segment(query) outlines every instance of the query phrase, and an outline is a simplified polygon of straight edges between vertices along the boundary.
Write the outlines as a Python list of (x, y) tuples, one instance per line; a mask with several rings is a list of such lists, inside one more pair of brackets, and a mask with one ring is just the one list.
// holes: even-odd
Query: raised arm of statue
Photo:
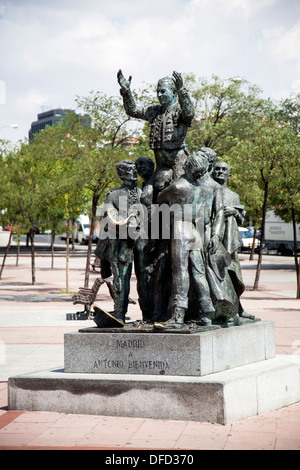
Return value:
[(121, 89), (122, 90), (126, 91), (130, 89), (131, 82), (132, 78), (130, 75), (128, 80), (126, 80), (123, 74), (121, 68), (118, 72), (117, 76), (119, 85), (120, 85)]
[(181, 74), (175, 71), (173, 71), (173, 80), (177, 91), (179, 91), (183, 86), (183, 80)]
[(123, 98), (123, 102), (125, 111), (128, 116), (133, 117), (140, 119), (145, 119), (145, 115), (144, 110), (142, 107), (137, 106), (130, 89), (131, 81), (132, 77), (130, 75), (128, 80), (126, 80), (121, 70), (119, 70), (117, 76), (118, 82), (120, 86), (120, 92)]
[(177, 92), (179, 102), (181, 107), (183, 119), (190, 125), (194, 117), (195, 112), (194, 109), (191, 99), (187, 90), (185, 89), (183, 79), (180, 73), (179, 73), (175, 71), (173, 73), (173, 79)]

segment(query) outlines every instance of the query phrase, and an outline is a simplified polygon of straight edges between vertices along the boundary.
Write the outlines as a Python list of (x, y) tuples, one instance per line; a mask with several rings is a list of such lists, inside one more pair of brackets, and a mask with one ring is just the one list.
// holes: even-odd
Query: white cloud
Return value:
[(31, 123), (44, 105), (57, 107), (60, 103), (73, 108), (75, 95), (86, 95), (92, 88), (111, 94), (119, 94), (116, 73), (121, 67), (125, 75), (133, 75), (132, 87), (138, 88), (176, 70), (180, 72), (192, 72), (199, 76), (208, 76), (216, 74), (224, 78), (239, 75), (261, 86), (266, 95), (276, 99), (289, 94), (292, 88), (292, 82), (299, 81), (300, 3), (296, 0), (200, 0), (69, 0), (7, 0), (0, 3), (0, 48), (2, 71), (0, 78), (6, 85), (6, 103), (0, 106), (0, 127), (4, 120), (19, 121), (19, 138), (26, 136)]
[(38, 89), (30, 89), (23, 95), (18, 96), (15, 103), (16, 108), (17, 112), (21, 113), (25, 110), (32, 115), (34, 120), (35, 113), (39, 106), (42, 106), (54, 97), (49, 94), (45, 93), (41, 93)]
[(298, 23), (292, 29), (288, 31), (284, 31), (281, 35), (277, 37), (277, 53), (283, 61), (290, 60), (296, 60), (299, 68), (300, 62), (300, 19)]
[(286, 30), (282, 27), (278, 27), (270, 29), (264, 29), (262, 32), (265, 48), (275, 59), (281, 62), (292, 60), (300, 61), (300, 19), (298, 19), (298, 23), (293, 26), (290, 30)]
[(6, 100), (6, 86), (4, 81), (2, 80), (0, 80), (0, 104), (5, 104)]
[(247, 19), (251, 18), (255, 16), (262, 10), (268, 7), (273, 6), (276, 2), (276, 0), (217, 0), (225, 11), (230, 14), (235, 13), (233, 14), (241, 16)]
[(298, 80), (293, 80), (291, 85), (291, 89), (293, 93), (300, 93), (300, 79), (296, 79)]
[(288, 85), (285, 89), (278, 88), (273, 94), (273, 99), (279, 99), (283, 97), (287, 97), (291, 92), (295, 91), (295, 83), (299, 82), (300, 76), (300, 18), (297, 23), (290, 29), (284, 29), (283, 27), (279, 27), (268, 29), (262, 31), (263, 39), (260, 44), (260, 54), (267, 59), (267, 63), (271, 65), (277, 82)]

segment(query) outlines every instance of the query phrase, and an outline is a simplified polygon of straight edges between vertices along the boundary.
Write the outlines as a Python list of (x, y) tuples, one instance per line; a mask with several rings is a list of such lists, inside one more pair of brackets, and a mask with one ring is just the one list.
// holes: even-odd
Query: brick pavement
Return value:
[[(65, 332), (76, 331), (82, 326), (95, 326), (91, 321), (67, 320), (66, 313), (75, 313), (81, 308), (72, 304), (71, 295), (63, 292), (65, 288), (65, 258), (60, 255), (55, 258), (54, 269), (51, 269), (50, 258), (46, 255), (37, 257), (36, 286), (30, 285), (30, 258), (26, 256), (20, 258), (19, 265), (15, 267), (15, 257), (9, 255), (0, 284), (0, 449), (72, 449), (133, 450), (137, 449), (190, 450), (300, 450), (300, 403), (224, 426), (216, 424), (181, 421), (173, 421), (118, 417), (71, 415), (60, 413), (7, 411), (7, 378), (13, 375), (61, 366), (63, 362), (63, 336)], [(276, 354), (300, 354), (300, 301), (295, 299), (296, 278), (292, 258), (264, 256), (259, 291), (252, 291), (256, 262), (248, 260), (247, 255), (241, 255), (241, 262), (246, 289), (242, 299), (245, 310), (264, 320), (275, 322)], [(77, 254), (70, 259), (69, 280), (70, 291), (76, 291), (83, 285), (85, 258)], [(108, 291), (102, 285), (97, 301), (106, 309), (111, 309), (112, 303)], [(141, 318), (138, 305), (130, 305), (129, 318), (134, 319)], [(133, 277), (131, 297), (136, 298), (135, 282)], [(90, 272), (90, 285), (98, 274)]]

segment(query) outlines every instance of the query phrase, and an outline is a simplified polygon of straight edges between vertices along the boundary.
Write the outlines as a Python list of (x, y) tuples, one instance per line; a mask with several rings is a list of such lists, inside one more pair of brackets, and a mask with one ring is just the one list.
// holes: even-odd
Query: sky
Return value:
[[(37, 119), (37, 114), (52, 108), (61, 107), (76, 109), (75, 96), (87, 96), (90, 91), (101, 91), (112, 96), (118, 95), (117, 71), (121, 68), (125, 77), (132, 76), (131, 88), (139, 89), (150, 83), (156, 83), (159, 78), (172, 74), (173, 70), (183, 73), (193, 73), (198, 77), (210, 78), (213, 74), (225, 79), (239, 76), (262, 88), (262, 96), (277, 101), (288, 97), (294, 92), (300, 92), (300, 0), (4, 0), (0, 1), (0, 138), (16, 142), (27, 138), (31, 123)], [(9, 126), (17, 123), (18, 129)]]

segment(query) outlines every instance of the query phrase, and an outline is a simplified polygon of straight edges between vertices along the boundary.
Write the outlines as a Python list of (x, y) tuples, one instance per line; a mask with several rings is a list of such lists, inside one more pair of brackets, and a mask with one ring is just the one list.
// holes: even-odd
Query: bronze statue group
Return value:
[[(190, 155), (185, 142), (186, 134), (195, 114), (192, 102), (179, 73), (173, 72), (172, 78), (167, 77), (158, 81), (157, 88), (158, 105), (141, 107), (136, 104), (130, 88), (131, 77), (127, 81), (119, 70), (118, 79), (125, 110), (129, 116), (148, 121), (150, 128), (150, 148), (154, 151), (155, 163), (149, 158), (139, 157), (136, 161), (122, 160), (115, 169), (122, 182), (120, 187), (109, 192), (104, 205), (100, 220), (101, 234), (95, 253), (101, 259), (101, 273), (103, 278), (112, 275), (115, 293), (113, 316), (124, 323), (128, 307), (130, 284), (133, 266), (137, 281), (137, 290), (143, 323), (151, 325), (160, 330), (184, 329), (188, 324), (207, 327), (230, 324), (240, 324), (244, 319), (252, 321), (254, 317), (244, 312), (240, 300), (244, 287), (238, 255), (241, 244), (238, 226), (243, 223), (244, 211), (239, 196), (226, 186), (231, 174), (230, 167), (224, 162), (217, 161), (217, 154), (211, 148), (203, 147)], [(138, 174), (144, 182), (140, 189), (137, 184)]]

